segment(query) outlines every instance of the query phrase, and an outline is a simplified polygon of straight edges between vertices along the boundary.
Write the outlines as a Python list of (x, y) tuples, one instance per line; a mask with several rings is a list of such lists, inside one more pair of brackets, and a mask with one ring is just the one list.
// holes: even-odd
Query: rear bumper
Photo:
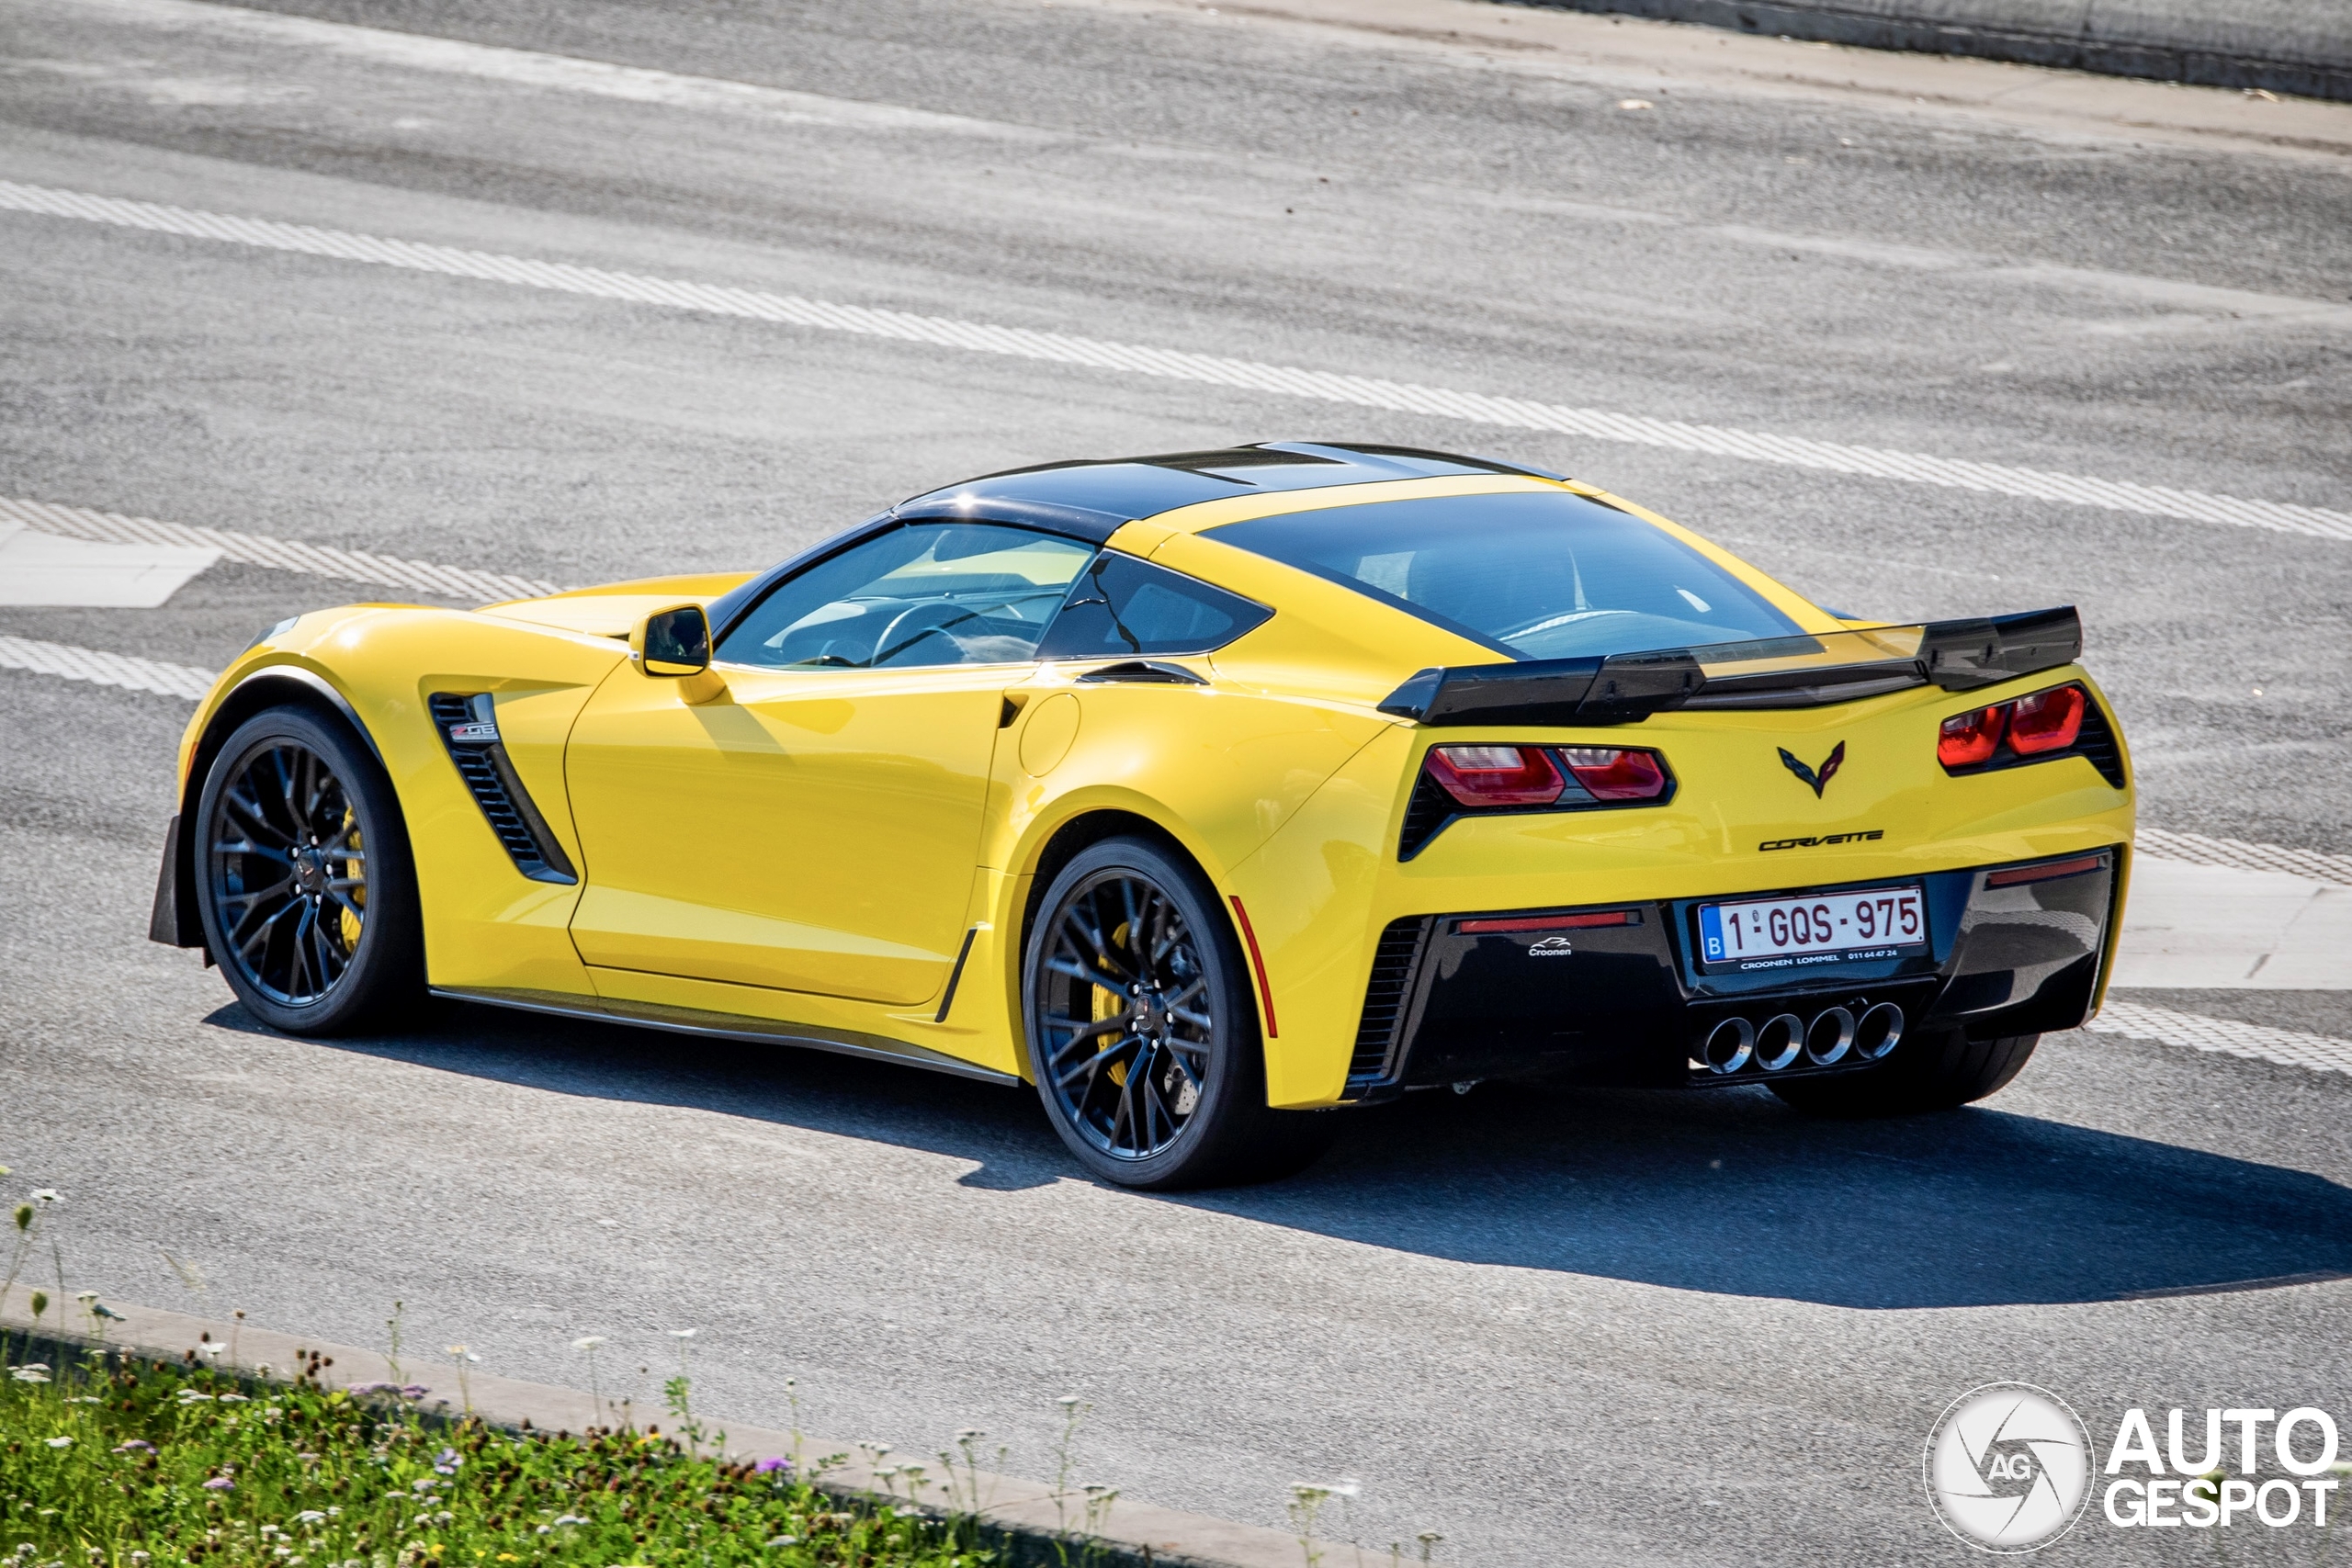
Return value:
[[(2120, 880), (2121, 845), (2090, 853), (1786, 891), (1791, 897), (1920, 886), (1928, 929), (1926, 947), (1897, 956), (1738, 966), (1699, 963), (1699, 897), (1556, 909), (1425, 915), (1391, 921), (1379, 943), (1347, 1081), (1348, 1101), (1376, 1101), (1412, 1089), (1493, 1077), (1543, 1077), (1598, 1085), (1700, 1087), (1864, 1070), (1880, 1059), (1859, 1048), (1834, 1050), (1838, 1007), (1857, 1021), (1885, 1004), (1902, 1012), (1901, 1042), (1958, 1031), (1979, 1039), (2075, 1028), (2093, 1010)], [(1820, 1021), (1819, 1047), (1768, 1070), (1769, 1052), (1752, 1052), (1732, 1071), (1707, 1063), (1708, 1039), (1736, 1043), (1739, 1023), (1773, 1040), (1791, 1019), (1808, 1028)], [(1477, 929), (1543, 916), (1622, 917), (1623, 922), (1518, 931)]]

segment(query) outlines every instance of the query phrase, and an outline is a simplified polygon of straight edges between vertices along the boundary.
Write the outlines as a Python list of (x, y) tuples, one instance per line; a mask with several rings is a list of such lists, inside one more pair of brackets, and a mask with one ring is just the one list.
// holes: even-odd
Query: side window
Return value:
[(1083, 544), (1023, 529), (984, 524), (926, 524), (894, 529), (810, 569), (777, 587), (724, 637), (716, 653), (719, 661), (770, 667), (899, 668), (1024, 661), (1036, 657), (1038, 639), (1094, 550)]
[(1039, 658), (1055, 659), (1204, 653), (1226, 645), (1270, 618), (1272, 610), (1231, 592), (1125, 555), (1104, 550), (1078, 580), (1038, 651)]

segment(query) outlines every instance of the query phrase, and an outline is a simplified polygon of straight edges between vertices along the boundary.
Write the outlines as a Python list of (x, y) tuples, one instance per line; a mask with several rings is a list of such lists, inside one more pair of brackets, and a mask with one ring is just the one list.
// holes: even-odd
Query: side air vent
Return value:
[(2120, 746), (2101, 704), (2094, 697), (2086, 704), (2082, 727), (2074, 750), (2091, 762), (2111, 787), (2121, 790), (2126, 783)]
[(1347, 1081), (1350, 1099), (1396, 1078), (1399, 1039), (1417, 961), (1431, 922), (1429, 917), (1409, 917), (1392, 921), (1384, 931), (1376, 950)]
[(527, 877), (545, 882), (573, 885), (578, 880), (572, 865), (516, 775), (500, 738), (492, 699), (488, 694), (432, 694), (428, 701), (435, 725), (459, 774), (517, 869)]
[(1418, 776), (1407, 810), (1399, 839), (1399, 861), (1411, 861), (1457, 813), (1458, 807), (1434, 778), (1425, 771)]

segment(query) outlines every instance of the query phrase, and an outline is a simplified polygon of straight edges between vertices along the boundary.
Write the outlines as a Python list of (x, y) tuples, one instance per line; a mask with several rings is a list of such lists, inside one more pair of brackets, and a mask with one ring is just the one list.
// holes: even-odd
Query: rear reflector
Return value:
[(1973, 766), (1990, 760), (2000, 742), (2008, 709), (2003, 704), (1943, 719), (1938, 743), (1938, 761), (1947, 768)]
[(1613, 801), (1655, 799), (1666, 793), (1668, 776), (1656, 754), (1646, 750), (1566, 747), (1560, 754), (1577, 781), (1595, 799)]
[(2034, 755), (2073, 747), (2080, 734), (2086, 699), (2082, 688), (2069, 685), (2024, 697), (2012, 704), (2008, 733), (2010, 746), (2020, 755)]
[(2106, 863), (2105, 854), (2092, 854), (2041, 864), (2006, 869), (1988, 874), (1985, 884), (1987, 887), (2001, 887), (2041, 882), (2075, 875), (2103, 868)]
[(1428, 755), (1427, 770), (1457, 803), (1469, 807), (1535, 806), (1554, 804), (1566, 783), (1548, 754), (1539, 748), (1481, 745), (1434, 747)]
[(1464, 919), (1454, 927), (1459, 934), (1480, 934), (1525, 932), (1637, 925), (1640, 921), (1638, 910), (1617, 910), (1526, 917)]

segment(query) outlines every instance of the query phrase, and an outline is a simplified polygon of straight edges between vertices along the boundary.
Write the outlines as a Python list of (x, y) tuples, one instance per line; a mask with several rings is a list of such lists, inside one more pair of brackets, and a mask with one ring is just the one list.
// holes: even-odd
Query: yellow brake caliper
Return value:
[[(1092, 987), (1092, 1019), (1098, 1022), (1118, 1016), (1128, 1006), (1128, 998), (1117, 991), (1098, 985)], [(1108, 1075), (1114, 1083), (1125, 1089), (1129, 1064), (1123, 1062), (1113, 1066)], [(1110, 936), (1114, 946), (1125, 945), (1128, 927), (1124, 921)], [(1109, 1049), (1118, 1037), (1109, 1034), (1098, 1038), (1098, 1055)]]
[[(362, 931), (362, 918), (351, 908), (347, 908), (340, 911), (340, 931), (345, 953), (355, 952)], [(362, 838), (356, 827), (356, 812), (347, 807), (344, 826), (351, 833), (347, 841), (350, 848), (365, 852)], [(354, 904), (365, 908), (366, 897), (364, 860), (360, 874), (362, 885), (348, 890), (348, 896)], [(354, 862), (346, 861), (341, 863), (344, 876), (349, 877)]]

